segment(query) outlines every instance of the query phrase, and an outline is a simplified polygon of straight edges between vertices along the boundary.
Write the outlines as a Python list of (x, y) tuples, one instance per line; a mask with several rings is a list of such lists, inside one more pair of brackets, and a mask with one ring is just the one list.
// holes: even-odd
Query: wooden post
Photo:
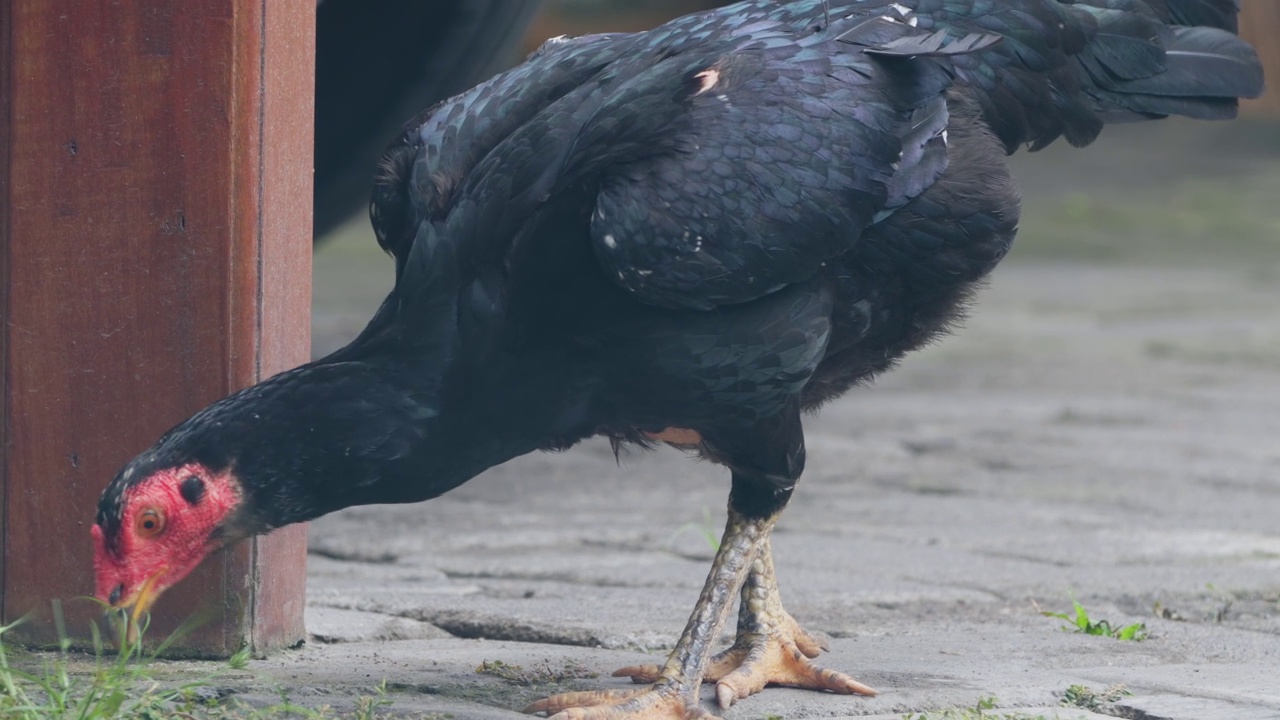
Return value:
[[(219, 397), (309, 358), (312, 138), (315, 0), (0, 0), (0, 387), (4, 400), (0, 435), (2, 615), (6, 623), (32, 611), (47, 613), (50, 601), (92, 594), (90, 527), (100, 491), (125, 461), (154, 442), (164, 430)], [(179, 645), (188, 654), (223, 656), (250, 642), (259, 651), (301, 641), (305, 574), (305, 529), (296, 528), (226, 550), (160, 599), (149, 636), (157, 640), (194, 613), (213, 619)], [(83, 639), (97, 606), (67, 603), (68, 634)], [(49, 623), (32, 622), (21, 637), (42, 644), (55, 639)]]
[(1280, 39), (1276, 36), (1280, 29), (1280, 3), (1276, 0), (1244, 0), (1240, 17), (1240, 34), (1254, 45), (1264, 66), (1267, 82), (1267, 90), (1260, 99), (1245, 102), (1243, 106), (1247, 111), (1280, 119)]

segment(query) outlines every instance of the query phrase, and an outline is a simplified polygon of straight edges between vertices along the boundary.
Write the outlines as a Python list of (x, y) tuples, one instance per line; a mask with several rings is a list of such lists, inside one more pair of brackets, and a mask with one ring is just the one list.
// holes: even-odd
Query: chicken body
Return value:
[[(651, 686), (629, 693), (560, 696), (531, 708), (585, 718), (705, 717), (696, 696), (703, 678), (714, 679), (722, 707), (773, 682), (843, 692), (872, 692), (851, 679), (810, 664), (821, 647), (781, 608), (767, 538), (805, 466), (802, 414), (876, 374), (948, 327), (978, 283), (1008, 251), (1018, 224), (1018, 197), (1002, 158), (1022, 145), (1042, 146), (1059, 137), (1087, 145), (1107, 121), (1154, 118), (1176, 113), (1211, 119), (1233, 117), (1237, 98), (1260, 92), (1261, 74), (1251, 49), (1235, 38), (1233, 0), (831, 0), (750, 0), (642, 33), (550, 41), (523, 65), (422, 114), (388, 150), (375, 185), (371, 213), (379, 243), (396, 257), (397, 286), (360, 337), (342, 351), (221, 401), (181, 425), (127, 467), (107, 491), (98, 519), (109, 549), (131, 486), (168, 467), (232, 472), (245, 501), (218, 526), (219, 538), (234, 539), (357, 504), (419, 501), (446, 492), (491, 466), (536, 449), (561, 449), (595, 434), (641, 445), (664, 440), (695, 450), (731, 470), (730, 521), (706, 587), (677, 648), (664, 667), (626, 669)], [(712, 659), (710, 646), (740, 590), (738, 642)]]

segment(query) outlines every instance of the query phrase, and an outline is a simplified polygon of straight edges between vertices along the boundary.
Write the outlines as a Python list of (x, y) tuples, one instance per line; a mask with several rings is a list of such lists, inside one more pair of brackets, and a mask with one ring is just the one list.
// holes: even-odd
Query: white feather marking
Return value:
[(607, 234), (603, 237), (603, 241), (606, 247), (612, 250), (616, 249), (618, 245), (615, 237), (611, 234)]
[(719, 81), (721, 75), (720, 71), (713, 68), (710, 68), (694, 76), (700, 80), (700, 87), (695, 96), (701, 95), (709, 91), (715, 87)]
[[(913, 12), (911, 8), (905, 6), (898, 3), (892, 3), (889, 7), (896, 11), (901, 16), (901, 20), (906, 22), (909, 26), (914, 27), (918, 26), (919, 20), (918, 16)], [(888, 19), (894, 20), (892, 17)]]

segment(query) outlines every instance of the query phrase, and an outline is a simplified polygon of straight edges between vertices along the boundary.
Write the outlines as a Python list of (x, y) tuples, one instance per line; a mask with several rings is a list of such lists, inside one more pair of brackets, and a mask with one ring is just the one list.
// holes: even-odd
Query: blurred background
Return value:
[[(551, 36), (647, 29), (679, 15), (724, 4), (715, 0), (420, 0), (368, 3), (357, 0), (324, 0), (319, 7), (315, 282), (313, 352), (319, 356), (340, 347), (358, 332), (390, 287), (393, 264), (376, 248), (365, 212), (374, 163), (408, 118), (518, 61)], [(1096, 144), (1080, 151), (1060, 142), (1039, 153), (1020, 153), (1011, 160), (1024, 192), (1024, 225), (1008, 263), (1074, 262), (1155, 266), (1246, 265), (1256, 272), (1271, 272), (1280, 258), (1280, 94), (1273, 92), (1247, 105), (1241, 122), (1201, 123), (1178, 120), (1109, 127)], [(1280, 6), (1275, 0), (1243, 0), (1242, 34), (1252, 40), (1267, 64), (1273, 88), (1280, 79)], [(360, 64), (349, 61), (358, 52)]]

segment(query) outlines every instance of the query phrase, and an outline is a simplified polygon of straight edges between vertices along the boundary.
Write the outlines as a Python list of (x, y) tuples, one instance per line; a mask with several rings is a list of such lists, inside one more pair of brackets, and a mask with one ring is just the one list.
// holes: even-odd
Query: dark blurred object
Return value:
[(1264, 66), (1268, 83), (1267, 92), (1259, 99), (1245, 102), (1244, 107), (1249, 111), (1280, 119), (1280, 43), (1280, 3), (1275, 0), (1244, 0), (1240, 17), (1240, 35), (1254, 45)]
[(548, 11), (571, 15), (594, 16), (627, 14), (656, 13), (680, 15), (727, 5), (736, 0), (547, 0), (546, 4)]
[(537, 15), (525, 41), (524, 49), (530, 52), (548, 38), (562, 35), (575, 36), (599, 32), (632, 32), (650, 29), (676, 17), (727, 5), (736, 0), (546, 0), (543, 4), (543, 11)]
[(511, 63), (540, 2), (531, 0), (322, 0), (317, 6), (317, 25), (314, 234), (317, 238), (367, 205), (376, 161), (404, 123), (420, 111), (479, 82)]

